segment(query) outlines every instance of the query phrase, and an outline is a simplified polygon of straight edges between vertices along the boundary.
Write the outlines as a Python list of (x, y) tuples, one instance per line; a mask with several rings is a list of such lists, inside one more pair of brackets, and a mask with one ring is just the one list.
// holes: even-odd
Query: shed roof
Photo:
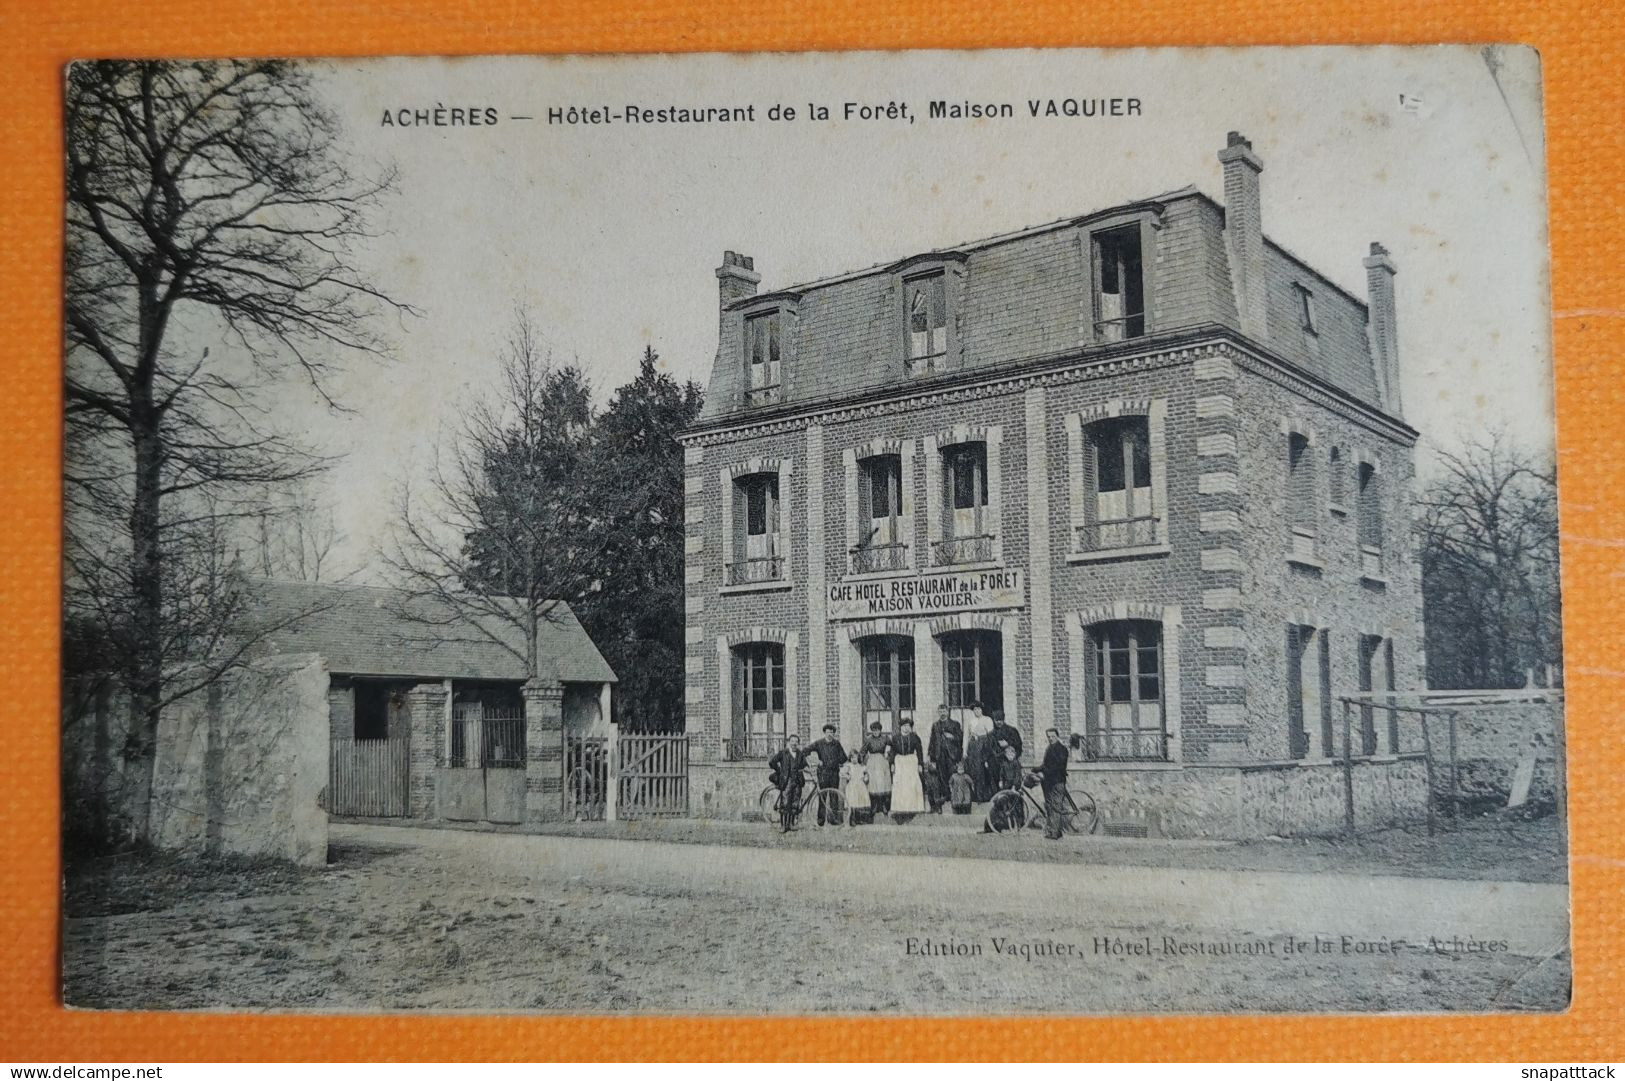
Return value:
[[(333, 674), (442, 679), (524, 681), (525, 638), (519, 626), (510, 621), (469, 615), (438, 599), (385, 587), (258, 580), (247, 583), (247, 624), (265, 629), (258, 650), (273, 653), (314, 652), (322, 656)], [(616, 682), (616, 676), (565, 602), (557, 602), (538, 625), (537, 678), (543, 681)], [(516, 613), (520, 602), (510, 599)]]

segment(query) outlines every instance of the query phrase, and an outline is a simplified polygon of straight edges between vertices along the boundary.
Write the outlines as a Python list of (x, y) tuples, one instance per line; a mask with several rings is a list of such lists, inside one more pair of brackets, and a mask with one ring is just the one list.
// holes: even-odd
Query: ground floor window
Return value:
[(1330, 684), (1329, 635), (1326, 630), (1304, 625), (1291, 624), (1286, 629), (1286, 662), (1289, 750), (1292, 758), (1306, 758), (1310, 755), (1312, 734), (1318, 733), (1321, 756), (1330, 757), (1336, 753), (1333, 732)]
[(1162, 627), (1157, 622), (1141, 620), (1104, 622), (1091, 627), (1085, 679), (1090, 695), (1086, 725), (1085, 757), (1091, 760), (1166, 760), (1167, 746), (1163, 694)]
[(731, 653), (734, 672), (733, 732), (728, 744), (729, 757), (736, 760), (769, 757), (782, 746), (787, 733), (785, 653), (782, 643), (758, 642), (736, 646)]
[(867, 732), (871, 723), (879, 721), (885, 730), (896, 733), (902, 720), (913, 720), (915, 711), (915, 661), (914, 644), (911, 638), (896, 636), (877, 636), (860, 640), (859, 645), (862, 669), (863, 730)]
[(460, 687), (454, 691), (446, 763), (450, 767), (524, 769), (526, 746), (523, 702), (516, 688), (477, 685)]
[[(1360, 641), (1358, 672), (1359, 691), (1369, 693), (1393, 692), (1395, 688), (1391, 640), (1378, 635), (1362, 635)], [(1370, 756), (1379, 752), (1379, 725), (1385, 728), (1389, 754), (1400, 753), (1398, 711), (1391, 709), (1382, 709), (1369, 699), (1360, 706), (1362, 752)]]
[(943, 634), (940, 639), (943, 654), (945, 701), (952, 715), (964, 725), (970, 714), (973, 704), (980, 703), (987, 714), (1003, 710), (1003, 684), (1002, 637), (996, 631), (956, 631)]

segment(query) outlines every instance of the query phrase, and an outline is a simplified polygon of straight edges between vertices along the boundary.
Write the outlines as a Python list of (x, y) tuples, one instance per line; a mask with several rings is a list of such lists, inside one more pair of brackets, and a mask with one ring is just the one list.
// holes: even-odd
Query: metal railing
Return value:
[(767, 386), (748, 388), (744, 391), (744, 402), (746, 406), (758, 406), (774, 404), (780, 401), (781, 384), (773, 384)]
[(908, 561), (908, 545), (900, 543), (882, 545), (860, 546), (851, 550), (852, 569), (854, 573), (869, 573), (904, 570)]
[(993, 535), (976, 535), (950, 538), (933, 543), (933, 557), (936, 565), (950, 565), (983, 562), (988, 562), (993, 559), (994, 539)]
[(1085, 761), (1167, 761), (1167, 738), (1165, 733), (1160, 731), (1097, 731), (1084, 734), (1082, 750)]
[(784, 732), (757, 732), (726, 737), (723, 742), (723, 756), (725, 761), (745, 761), (766, 760), (783, 747), (786, 739)]
[(930, 355), (907, 357), (905, 363), (906, 373), (911, 377), (929, 374), (933, 374), (946, 369), (946, 353), (935, 353)]
[(1094, 325), (1097, 340), (1107, 342), (1118, 342), (1143, 336), (1145, 332), (1145, 315), (1143, 311), (1133, 313), (1114, 319), (1097, 320)]
[(725, 584), (731, 586), (780, 581), (783, 577), (784, 560), (780, 555), (747, 559), (728, 563), (725, 567)]
[(1157, 543), (1160, 518), (1157, 514), (1126, 518), (1087, 522), (1077, 527), (1076, 536), (1076, 552), (1093, 552), (1151, 545)]
[(452, 726), (444, 765), (455, 768), (500, 768), (521, 769), (525, 767), (526, 744), (525, 719), (522, 709), (453, 711)]

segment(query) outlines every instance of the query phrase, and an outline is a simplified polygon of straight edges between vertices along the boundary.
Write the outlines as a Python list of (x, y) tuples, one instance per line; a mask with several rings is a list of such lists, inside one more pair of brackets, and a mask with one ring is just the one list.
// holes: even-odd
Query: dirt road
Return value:
[(209, 878), (184, 868), (155, 886), (121, 870), (122, 895), (70, 908), (65, 970), (70, 1002), (84, 1005), (299, 1009), (417, 1009), (784, 1013), (895, 1011), (933, 1013), (1559, 1009), (1567, 998), (1566, 890), (1549, 885), (1057, 865), (336, 825), (334, 867), (260, 882)]

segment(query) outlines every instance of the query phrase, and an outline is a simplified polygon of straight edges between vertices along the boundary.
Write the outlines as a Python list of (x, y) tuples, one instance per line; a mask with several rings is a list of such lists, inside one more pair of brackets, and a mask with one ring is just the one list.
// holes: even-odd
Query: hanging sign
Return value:
[(1025, 602), (1025, 585), (1022, 570), (986, 570), (979, 571), (931, 573), (899, 578), (835, 583), (828, 588), (827, 609), (829, 618), (835, 620), (922, 616), (961, 611), (1020, 608)]

